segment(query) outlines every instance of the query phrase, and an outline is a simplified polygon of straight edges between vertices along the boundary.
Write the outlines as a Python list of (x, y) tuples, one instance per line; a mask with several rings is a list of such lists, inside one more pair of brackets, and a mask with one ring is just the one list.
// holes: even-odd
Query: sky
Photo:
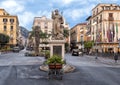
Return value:
[(13, 15), (17, 15), (19, 20), (19, 25), (24, 27), (28, 29), (29, 30), (31, 30), (33, 23), (34, 17), (38, 17), (45, 16), (48, 18), (51, 18), (51, 12), (55, 10), (56, 9), (58, 9), (60, 13), (63, 12), (63, 16), (68, 24), (69, 24), (70, 28), (71, 28), (77, 24), (80, 23), (86, 22), (86, 18), (90, 16), (93, 8), (98, 4), (101, 3), (115, 3), (119, 5), (120, 5), (120, 0), (0, 0), (0, 8), (5, 9), (9, 14)]

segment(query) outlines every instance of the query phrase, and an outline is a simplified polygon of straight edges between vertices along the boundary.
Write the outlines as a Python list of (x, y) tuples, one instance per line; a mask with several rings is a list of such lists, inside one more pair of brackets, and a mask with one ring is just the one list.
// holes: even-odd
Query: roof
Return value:
[(90, 17), (86, 18), (86, 22), (87, 21), (93, 16), (89, 16)]
[(83, 23), (79, 23), (71, 28), (72, 29), (77, 26), (80, 25), (87, 25), (87, 23), (85, 22)]
[(92, 10), (93, 10), (100, 5), (118, 5), (114, 3), (100, 3), (96, 5)]

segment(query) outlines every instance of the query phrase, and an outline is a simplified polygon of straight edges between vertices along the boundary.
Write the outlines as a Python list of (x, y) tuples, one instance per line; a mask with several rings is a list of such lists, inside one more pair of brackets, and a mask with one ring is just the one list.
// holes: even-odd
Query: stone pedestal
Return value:
[(65, 49), (65, 45), (64, 47), (65, 41), (66, 40), (52, 40), (48, 43), (50, 43), (50, 56), (53, 56), (55, 54), (59, 55), (63, 58), (61, 59), (64, 59)]

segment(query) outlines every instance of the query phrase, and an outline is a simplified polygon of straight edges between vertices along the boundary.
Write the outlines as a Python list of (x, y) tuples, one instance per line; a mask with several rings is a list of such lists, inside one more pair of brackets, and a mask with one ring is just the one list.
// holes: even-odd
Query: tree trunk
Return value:
[(39, 54), (39, 42), (40, 38), (39, 37), (35, 37), (35, 55), (38, 56)]
[(39, 54), (39, 47), (40, 39), (39, 32), (40, 34), (39, 29), (37, 26), (35, 29), (35, 55), (38, 56)]

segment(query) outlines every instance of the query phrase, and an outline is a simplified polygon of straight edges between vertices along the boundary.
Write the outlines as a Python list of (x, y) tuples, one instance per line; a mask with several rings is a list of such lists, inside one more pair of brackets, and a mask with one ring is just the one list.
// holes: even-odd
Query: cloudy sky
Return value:
[(51, 11), (56, 10), (54, 9), (58, 9), (61, 12), (63, 12), (63, 15), (67, 22), (70, 26), (71, 27), (72, 27), (77, 24), (83, 22), (85, 22), (85, 20), (90, 14), (91, 16), (91, 11), (93, 7), (94, 7), (99, 3), (118, 3), (116, 4), (120, 5), (120, 1), (118, 0), (0, 0), (0, 8), (4, 8), (8, 13), (13, 15), (17, 15), (19, 19), (20, 26), (22, 26), (28, 29), (28, 30), (32, 30), (31, 29), (33, 22), (34, 17), (48, 16), (46, 17), (51, 18)]

